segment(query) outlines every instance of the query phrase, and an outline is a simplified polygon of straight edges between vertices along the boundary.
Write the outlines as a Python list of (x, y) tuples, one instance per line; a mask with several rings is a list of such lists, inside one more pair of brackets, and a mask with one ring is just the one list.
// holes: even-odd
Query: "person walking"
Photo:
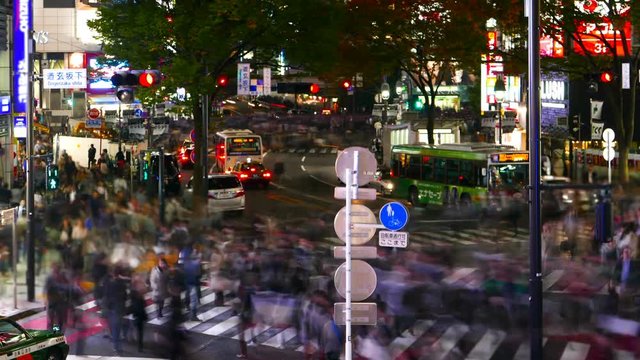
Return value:
[(130, 297), (130, 307), (129, 312), (133, 318), (133, 324), (136, 331), (136, 335), (138, 352), (143, 352), (144, 336), (144, 325), (148, 318), (145, 308), (145, 302), (144, 295), (147, 290), (144, 280), (139, 278), (134, 278), (131, 288)]
[(158, 317), (162, 319), (163, 313), (163, 309), (165, 300), (168, 294), (167, 291), (167, 281), (168, 279), (167, 274), (169, 266), (165, 258), (159, 258), (158, 263), (150, 272), (149, 283), (151, 289), (151, 293), (152, 299), (157, 306), (158, 310)]
[(124, 276), (124, 269), (120, 266), (116, 265), (109, 277), (106, 279), (105, 288), (104, 305), (107, 312), (107, 317), (111, 331), (111, 337), (114, 351), (121, 356), (122, 352), (122, 344), (121, 333), (123, 329), (123, 317), (126, 313), (127, 287), (129, 279)]
[(96, 151), (97, 151), (93, 144), (91, 144), (89, 149), (88, 150), (88, 167), (90, 168), (95, 164), (96, 160)]

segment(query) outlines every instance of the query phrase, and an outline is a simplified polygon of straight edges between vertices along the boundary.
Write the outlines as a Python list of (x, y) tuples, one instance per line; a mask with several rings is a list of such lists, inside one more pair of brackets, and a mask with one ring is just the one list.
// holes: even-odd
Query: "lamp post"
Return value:
[(502, 145), (502, 114), (501, 110), (502, 102), (504, 98), (505, 92), (506, 91), (504, 81), (502, 76), (498, 76), (495, 83), (494, 88), (494, 92), (496, 100), (498, 113), (499, 127), (499, 144)]
[(390, 97), (390, 87), (389, 85), (386, 81), (382, 83), (381, 88), (381, 97), (383, 101), (384, 105), (382, 116), (383, 123), (386, 124), (387, 122), (387, 115), (388, 101)]

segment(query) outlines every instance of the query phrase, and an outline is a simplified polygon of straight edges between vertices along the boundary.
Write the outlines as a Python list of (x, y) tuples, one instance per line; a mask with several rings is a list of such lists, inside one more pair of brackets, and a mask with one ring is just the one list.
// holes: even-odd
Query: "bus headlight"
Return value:
[(388, 191), (392, 191), (394, 187), (393, 184), (394, 183), (387, 183), (385, 186), (385, 187)]

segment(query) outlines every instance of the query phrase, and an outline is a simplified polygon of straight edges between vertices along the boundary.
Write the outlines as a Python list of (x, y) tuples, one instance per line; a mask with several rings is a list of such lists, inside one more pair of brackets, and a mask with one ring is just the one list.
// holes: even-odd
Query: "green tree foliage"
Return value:
[(484, 2), (472, 0), (444, 0), (438, 1), (420, 0), (395, 1), (391, 0), (362, 0), (348, 2), (352, 21), (352, 32), (347, 35), (349, 40), (344, 46), (351, 46), (353, 51), (348, 52), (357, 56), (360, 64), (372, 63), (383, 64), (376, 69), (387, 72), (391, 69), (401, 69), (409, 75), (426, 98), (427, 124), (429, 143), (434, 143), (433, 130), (435, 114), (435, 99), (442, 84), (451, 80), (457, 70), (468, 70), (475, 73), (479, 67), (480, 56), (485, 50), (486, 39), (485, 24), (489, 10)]
[[(584, 1), (562, 0), (541, 0), (540, 29), (542, 36), (554, 39), (563, 49), (564, 57), (558, 58), (542, 57), (541, 67), (543, 71), (556, 71), (563, 72), (575, 79), (591, 79), (597, 81), (599, 74), (606, 70), (611, 70), (616, 76), (612, 82), (598, 84), (604, 95), (605, 106), (612, 117), (618, 143), (619, 159), (619, 180), (626, 183), (629, 179), (628, 158), (635, 128), (637, 87), (638, 80), (639, 52), (638, 48), (630, 45), (630, 31), (624, 31), (640, 26), (640, 7), (631, 5), (631, 0), (588, 0)], [(509, 11), (496, 14), (499, 26), (513, 39), (521, 39), (516, 49), (509, 49), (505, 54), (521, 64), (526, 64), (526, 57), (521, 56), (527, 29), (521, 25), (525, 19), (522, 13), (522, 6), (517, 7), (508, 7)], [(622, 89), (621, 63), (630, 63), (630, 89)], [(497, 0), (498, 6), (503, 6), (510, 0)]]
[[(338, 53), (339, 34), (343, 32), (343, 16), (344, 2), (337, 0), (304, 1), (298, 0), (113, 0), (104, 2), (98, 11), (98, 19), (90, 22), (89, 26), (98, 32), (105, 53), (116, 58), (128, 60), (133, 68), (143, 69), (147, 68), (158, 69), (165, 75), (159, 96), (175, 92), (176, 87), (184, 87), (191, 96), (189, 102), (192, 110), (197, 143), (202, 144), (204, 140), (201, 100), (203, 96), (216, 96), (218, 89), (215, 85), (217, 77), (225, 72), (233, 80), (236, 72), (236, 64), (241, 61), (251, 63), (253, 68), (276, 65), (275, 60), (280, 52), (284, 50), (290, 67), (303, 67), (308, 71), (326, 72), (331, 66)], [(194, 208), (200, 212), (204, 206), (203, 171), (202, 166), (194, 166)]]

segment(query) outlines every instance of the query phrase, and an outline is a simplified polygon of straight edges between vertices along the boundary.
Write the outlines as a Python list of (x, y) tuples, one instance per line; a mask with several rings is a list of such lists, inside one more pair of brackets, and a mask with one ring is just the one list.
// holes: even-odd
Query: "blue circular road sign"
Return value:
[(381, 209), (379, 213), (379, 217), (381, 224), (387, 228), (388, 230), (395, 231), (399, 230), (405, 227), (408, 221), (409, 217), (408, 211), (405, 206), (398, 202), (389, 202), (384, 205)]

